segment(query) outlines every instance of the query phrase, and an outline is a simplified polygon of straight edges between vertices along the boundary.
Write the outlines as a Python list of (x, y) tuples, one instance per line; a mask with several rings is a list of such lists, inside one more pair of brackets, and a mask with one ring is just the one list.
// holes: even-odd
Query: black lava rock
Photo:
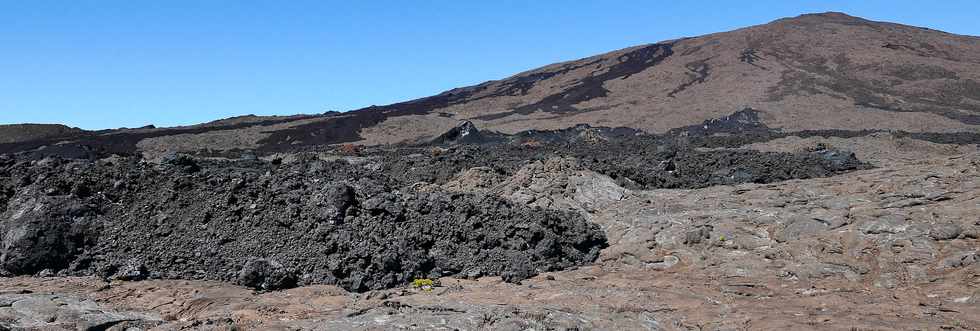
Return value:
[[(697, 139), (737, 139), (711, 142), (715, 145), (747, 141), (727, 132), (749, 128), (767, 135), (748, 114), (712, 124), (726, 134), (690, 130), (666, 136), (641, 135), (634, 130), (600, 129), (581, 126), (557, 131), (538, 131), (506, 137), (494, 136), (492, 144), (458, 144), (439, 153), (419, 153), (419, 148), (367, 149), (358, 160), (323, 161), (314, 153), (300, 153), (289, 162), (267, 162), (260, 159), (199, 159), (177, 154), (166, 157), (160, 167), (147, 166), (139, 157), (119, 157), (107, 162), (14, 155), (0, 164), (0, 274), (32, 275), (47, 268), (60, 275), (104, 275), (136, 280), (151, 275), (172, 279), (195, 279), (234, 282), (266, 291), (308, 284), (335, 284), (353, 292), (400, 286), (420, 277), (463, 276), (498, 276), (515, 283), (537, 274), (592, 263), (607, 244), (603, 230), (576, 213), (526, 207), (489, 194), (450, 192), (431, 185), (416, 191), (416, 182), (444, 183), (468, 168), (487, 167), (501, 177), (513, 174), (530, 161), (559, 156), (577, 158), (585, 168), (610, 176), (626, 186), (644, 188), (694, 188), (716, 185), (828, 176), (866, 166), (846, 151), (767, 153), (745, 150), (695, 150)], [(472, 136), (476, 129), (462, 124), (455, 137)], [(688, 244), (704, 241), (706, 233), (691, 233)], [(131, 261), (142, 261), (132, 268)]]
[(193, 173), (199, 171), (200, 167), (194, 159), (194, 158), (188, 155), (176, 153), (171, 153), (164, 156), (161, 163), (167, 165), (174, 167), (185, 173)]
[(131, 260), (126, 264), (119, 268), (117, 270), (111, 277), (113, 279), (125, 281), (137, 281), (146, 279), (149, 275), (145, 267), (141, 261), (137, 260)]
[(241, 269), (238, 275), (237, 282), (240, 285), (250, 287), (259, 290), (267, 291), (285, 289), (291, 288), (296, 286), (296, 278), (294, 274), (281, 264), (275, 261), (264, 259), (252, 259), (246, 263)]

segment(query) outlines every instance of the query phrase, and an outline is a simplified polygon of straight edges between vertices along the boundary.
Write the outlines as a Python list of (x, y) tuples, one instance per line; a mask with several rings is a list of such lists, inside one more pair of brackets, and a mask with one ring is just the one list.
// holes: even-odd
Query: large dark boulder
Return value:
[(326, 185), (314, 199), (317, 216), (317, 221), (333, 224), (342, 223), (347, 211), (355, 202), (355, 193), (352, 187), (345, 183), (341, 182), (331, 182)]
[(81, 250), (89, 218), (94, 212), (92, 207), (66, 196), (49, 196), (24, 192), (9, 202), (6, 211), (0, 217), (0, 268), (3, 273), (16, 275), (33, 274), (45, 269), (59, 270), (65, 268)]
[(198, 171), (201, 169), (197, 162), (194, 158), (190, 156), (185, 154), (175, 153), (170, 153), (165, 155), (161, 161), (161, 164), (172, 167), (186, 173), (193, 173)]
[(251, 259), (242, 266), (236, 282), (240, 285), (260, 290), (268, 291), (292, 288), (296, 286), (296, 278), (293, 273), (280, 263), (273, 260), (263, 259)]

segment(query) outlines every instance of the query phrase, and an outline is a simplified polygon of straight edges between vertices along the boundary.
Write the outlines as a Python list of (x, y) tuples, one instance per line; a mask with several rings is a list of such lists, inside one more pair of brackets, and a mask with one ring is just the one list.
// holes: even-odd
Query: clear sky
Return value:
[(809, 12), (840, 11), (867, 18), (923, 26), (959, 34), (980, 35), (980, 1), (764, 1), (458, 1), (333, 1), (103, 0), (0, 0), (0, 123), (61, 123), (88, 129), (192, 124), (241, 114), (292, 114), (350, 110), (374, 104), (380, 105), (430, 95), (452, 88), (500, 78), (554, 62), (579, 58), (634, 45), (727, 30)]

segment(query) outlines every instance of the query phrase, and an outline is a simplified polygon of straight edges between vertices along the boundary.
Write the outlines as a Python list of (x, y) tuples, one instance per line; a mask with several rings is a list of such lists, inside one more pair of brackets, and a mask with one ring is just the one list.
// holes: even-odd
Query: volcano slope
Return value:
[[(636, 47), (551, 66), (422, 99), (342, 113), (280, 117), (245, 116), (185, 127), (87, 131), (44, 125), (0, 126), (0, 328), (316, 329), (878, 329), (970, 329), (978, 325), (980, 206), (977, 106), (978, 38), (828, 13), (800, 16), (739, 30)], [(435, 279), (434, 289), (414, 288), (410, 282), (419, 277)]]
[(549, 65), (503, 79), (455, 89), (420, 99), (340, 113), (272, 117), (242, 116), (193, 126), (85, 131), (52, 125), (0, 126), (0, 153), (30, 152), (73, 157), (97, 157), (110, 154), (140, 155), (154, 159), (171, 152), (208, 156), (238, 157), (245, 151), (262, 155), (335, 144), (374, 145), (429, 141), (467, 120), (483, 130), (511, 134), (532, 130), (561, 130), (584, 124), (596, 127), (626, 127), (652, 134), (663, 134), (680, 127), (693, 126), (749, 108), (755, 110), (763, 126), (785, 133), (811, 134), (847, 138), (884, 132), (960, 144), (980, 142), (980, 38), (892, 23), (872, 21), (839, 13), (806, 14), (732, 31), (632, 47), (582, 59)]

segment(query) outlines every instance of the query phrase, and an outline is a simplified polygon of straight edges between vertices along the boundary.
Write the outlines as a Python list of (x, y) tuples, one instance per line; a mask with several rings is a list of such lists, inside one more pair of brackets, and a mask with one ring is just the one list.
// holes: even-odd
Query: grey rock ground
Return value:
[(91, 300), (69, 295), (53, 294), (36, 294), (25, 291), (19, 291), (15, 293), (0, 293), (0, 326), (14, 330), (140, 330), (160, 325), (163, 321), (160, 317), (153, 314), (114, 310)]
[[(895, 165), (826, 178), (681, 190), (631, 190), (620, 200), (610, 199), (594, 212), (576, 208), (591, 197), (576, 201), (575, 196), (619, 197), (602, 186), (594, 193), (576, 185), (576, 195), (562, 189), (543, 190), (538, 199), (566, 200), (569, 210), (585, 213), (606, 232), (610, 243), (594, 265), (540, 274), (517, 284), (504, 282), (498, 277), (462, 278), (446, 276), (432, 292), (405, 287), (356, 294), (331, 286), (311, 286), (263, 293), (223, 283), (162, 280), (106, 283), (96, 278), (48, 277), (1, 278), (0, 288), (53, 291), (90, 300), (124, 311), (144, 311), (165, 320), (158, 329), (244, 329), (501, 330), (552, 329), (607, 330), (856, 329), (934, 329), (971, 330), (980, 324), (980, 238), (980, 154), (968, 154)], [(541, 178), (558, 174), (583, 175), (572, 168), (530, 165)], [(524, 176), (495, 178), (496, 188)], [(462, 190), (465, 172), (452, 187)], [(487, 189), (475, 180), (474, 190)]]
[(531, 162), (521, 168), (512, 176), (502, 176), (485, 167), (472, 168), (463, 172), (447, 183), (442, 185), (445, 189), (466, 192), (476, 192), (493, 194), (524, 205), (577, 212), (587, 217), (593, 213), (626, 198), (631, 191), (623, 188), (607, 176), (591, 171), (580, 165), (575, 158), (556, 158)]

